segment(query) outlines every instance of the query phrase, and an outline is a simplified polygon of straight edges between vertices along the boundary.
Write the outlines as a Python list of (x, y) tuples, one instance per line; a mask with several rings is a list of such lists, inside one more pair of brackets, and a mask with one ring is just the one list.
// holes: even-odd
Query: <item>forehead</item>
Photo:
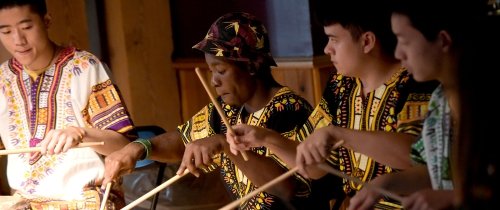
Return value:
[(393, 32), (397, 35), (403, 35), (407, 33), (416, 32), (418, 32), (413, 26), (411, 23), (410, 19), (405, 15), (394, 13), (391, 17), (391, 25)]
[(340, 24), (336, 23), (335, 24), (331, 24), (327, 26), (324, 26), (324, 31), (327, 36), (331, 36), (342, 37), (351, 36), (350, 32), (344, 27)]
[(34, 12), (33, 11), (29, 5), (25, 5), (21, 6), (16, 6), (0, 9), (0, 24), (4, 25), (5, 24), (9, 25), (14, 24), (20, 23), (22, 21), (31, 20), (35, 20), (36, 18), (40, 18), (38, 14)]

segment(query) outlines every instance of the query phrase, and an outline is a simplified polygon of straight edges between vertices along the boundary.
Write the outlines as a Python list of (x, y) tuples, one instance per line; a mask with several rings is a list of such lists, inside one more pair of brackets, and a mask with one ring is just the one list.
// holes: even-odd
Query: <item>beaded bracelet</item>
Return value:
[(148, 159), (150, 157), (152, 150), (152, 144), (150, 140), (148, 139), (147, 139), (140, 138), (132, 142), (137, 143), (138, 143), (142, 145), (144, 147), (145, 153), (142, 155), (141, 160)]

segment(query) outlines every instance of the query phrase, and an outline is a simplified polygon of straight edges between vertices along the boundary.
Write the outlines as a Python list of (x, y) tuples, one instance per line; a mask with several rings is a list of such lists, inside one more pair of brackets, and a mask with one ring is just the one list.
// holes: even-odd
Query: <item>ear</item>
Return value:
[(374, 33), (369, 31), (363, 33), (360, 38), (360, 42), (362, 46), (363, 51), (364, 53), (368, 53), (374, 48), (376, 41), (376, 37)]
[(452, 48), (453, 41), (450, 35), (447, 31), (441, 30), (438, 34), (438, 38), (440, 45), (441, 43), (441, 47), (443, 51), (444, 52), (450, 52), (451, 46)]
[(44, 15), (43, 20), (46, 28), (48, 29), (50, 27), (52, 20), (52, 19), (51, 15), (47, 13), (47, 14)]
[(248, 64), (247, 69), (249, 73), (251, 76), (255, 76), (257, 72), (258, 68), (259, 70), (260, 64), (257, 62), (249, 62), (249, 66)]

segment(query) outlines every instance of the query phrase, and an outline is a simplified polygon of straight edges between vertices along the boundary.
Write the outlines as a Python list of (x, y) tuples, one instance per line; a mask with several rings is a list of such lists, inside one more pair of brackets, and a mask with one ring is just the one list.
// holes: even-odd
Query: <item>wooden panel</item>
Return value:
[[(205, 80), (209, 83), (210, 74), (207, 67), (205, 63), (194, 62), (193, 65), (175, 66), (178, 73), (178, 78), (180, 89), (180, 96), (182, 117), (182, 121), (185, 121), (189, 119), (203, 107), (210, 102), (210, 99), (197, 75), (194, 70), (194, 66), (199, 66), (204, 73), (205, 71)], [(211, 90), (214, 96), (217, 96), (213, 88)]]
[(49, 30), (49, 35), (54, 42), (67, 46), (74, 46), (82, 49), (89, 50), (89, 43), (88, 26), (86, 16), (86, 6), (85, 0), (46, 0), (48, 12), (52, 17), (52, 21)]
[(159, 0), (149, 0), (145, 1), (135, 0), (124, 1), (118, 0), (105, 0), (104, 5), (109, 55), (109, 63), (116, 82), (120, 88), (135, 124), (140, 125), (156, 124), (167, 130), (174, 130), (181, 121), (180, 117), (179, 90), (178, 92), (176, 73), (173, 69), (170, 57), (172, 53), (172, 40), (169, 1)]

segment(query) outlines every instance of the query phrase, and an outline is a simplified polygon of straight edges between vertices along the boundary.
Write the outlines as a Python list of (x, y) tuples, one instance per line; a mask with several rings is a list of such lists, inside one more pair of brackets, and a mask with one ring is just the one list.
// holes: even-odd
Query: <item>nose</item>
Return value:
[(400, 46), (399, 45), (398, 43), (394, 52), (394, 54), (395, 58), (401, 61), (406, 59), (405, 53), (402, 51)]
[(216, 74), (217, 73), (212, 72), (211, 77), (211, 83), (213, 87), (219, 87), (221, 84), (220, 80)]
[(332, 46), (331, 48), (329, 41), (324, 48), (324, 53), (328, 55), (332, 55), (334, 54), (334, 50)]
[(12, 34), (13, 34), (13, 38), (15, 46), (16, 45), (25, 45), (27, 43), (25, 35), (21, 31), (17, 30), (14, 30)]

